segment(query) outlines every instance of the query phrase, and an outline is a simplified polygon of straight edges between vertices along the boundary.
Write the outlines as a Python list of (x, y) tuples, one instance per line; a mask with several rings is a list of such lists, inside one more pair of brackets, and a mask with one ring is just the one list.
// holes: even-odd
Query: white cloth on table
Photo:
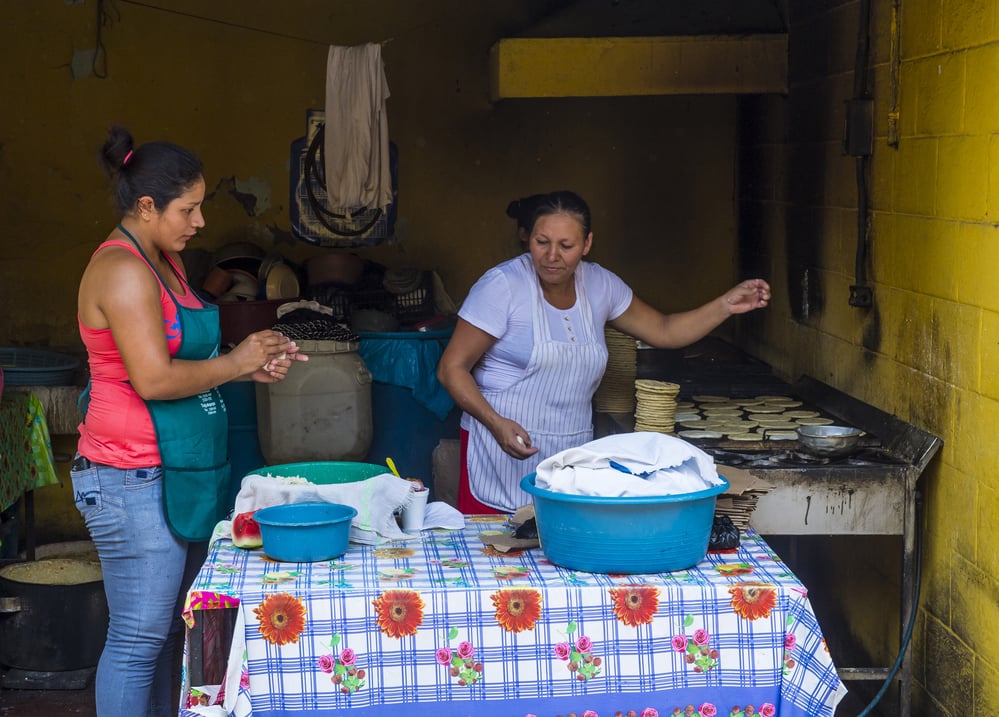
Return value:
[[(396, 521), (395, 514), (402, 511), (412, 499), (413, 483), (385, 472), (362, 481), (330, 484), (315, 484), (296, 477), (253, 474), (245, 476), (235, 500), (234, 515), (276, 505), (309, 502), (322, 502), (337, 503), (353, 507), (358, 511), (351, 523), (350, 540), (356, 543), (377, 545), (388, 541), (412, 539), (412, 535), (403, 532)], [(428, 509), (423, 528), (438, 527), (451, 528), (456, 522), (454, 514), (461, 517), (454, 508), (450, 512), (434, 503), (434, 511)], [(465, 525), (462, 517), (459, 527)]]
[[(682, 439), (656, 432), (635, 432), (607, 436), (554, 455), (543, 461), (537, 466), (535, 486), (556, 492), (591, 496), (620, 497), (675, 495), (704, 490), (724, 483), (717, 472), (713, 458), (702, 450)], [(630, 474), (612, 466), (612, 461), (627, 469)]]
[(338, 209), (373, 208), (385, 209), (392, 201), (386, 101), (390, 95), (381, 55), (381, 46), (373, 43), (352, 47), (330, 46), (328, 53), (325, 106), (325, 139), (324, 143), (326, 188), (330, 207)]

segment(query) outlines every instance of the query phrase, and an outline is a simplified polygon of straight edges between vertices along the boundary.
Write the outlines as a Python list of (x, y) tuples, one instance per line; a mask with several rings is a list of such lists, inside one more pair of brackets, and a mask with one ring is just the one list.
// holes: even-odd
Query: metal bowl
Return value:
[(817, 426), (801, 426), (797, 429), (798, 439), (801, 446), (806, 452), (816, 456), (833, 458), (846, 456), (855, 452), (860, 438), (864, 435), (864, 431), (851, 427), (831, 425), (819, 425)]

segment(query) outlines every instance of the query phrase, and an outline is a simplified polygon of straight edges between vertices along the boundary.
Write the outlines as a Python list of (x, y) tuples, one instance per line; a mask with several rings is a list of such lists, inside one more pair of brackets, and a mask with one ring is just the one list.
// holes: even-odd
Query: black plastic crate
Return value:
[(384, 312), (396, 318), (401, 325), (408, 325), (431, 318), (435, 313), (432, 273), (425, 270), (422, 274), (420, 287), (404, 294), (394, 294), (382, 288), (370, 288), (354, 290), (351, 301), (351, 310), (375, 310)]

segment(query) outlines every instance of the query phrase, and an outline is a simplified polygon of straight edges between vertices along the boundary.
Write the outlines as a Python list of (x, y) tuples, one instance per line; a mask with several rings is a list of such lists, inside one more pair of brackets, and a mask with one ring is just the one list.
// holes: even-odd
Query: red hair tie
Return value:
[(129, 150), (125, 156), (122, 162), (122, 167), (126, 166), (132, 157), (133, 155), (133, 150)]

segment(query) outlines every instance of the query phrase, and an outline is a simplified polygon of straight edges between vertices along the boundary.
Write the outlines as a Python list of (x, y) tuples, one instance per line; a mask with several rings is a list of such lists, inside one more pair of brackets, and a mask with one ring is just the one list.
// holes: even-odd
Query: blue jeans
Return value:
[(95, 686), (97, 717), (164, 717), (178, 714), (172, 699), (174, 643), (182, 631), (181, 611), (184, 592), (203, 556), (192, 555), (191, 568), (185, 570), (190, 544), (175, 537), (168, 528), (162, 505), (162, 471), (160, 467), (121, 469), (88, 461), (78, 455), (71, 470), (75, 501), (96, 546), (101, 564), (110, 617), (107, 639), (98, 666)]

